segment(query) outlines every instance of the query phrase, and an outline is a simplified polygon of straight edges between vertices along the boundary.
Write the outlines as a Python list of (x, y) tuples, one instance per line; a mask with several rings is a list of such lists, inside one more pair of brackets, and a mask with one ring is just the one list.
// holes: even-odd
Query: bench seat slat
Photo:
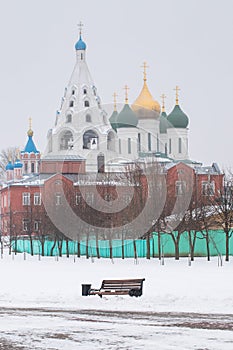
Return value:
[(138, 296), (142, 295), (143, 280), (145, 282), (145, 278), (142, 279), (134, 279), (114, 280), (104, 280), (103, 279), (102, 284), (100, 289), (91, 289), (89, 292), (90, 295), (98, 295), (102, 298), (102, 295), (125, 295), (129, 294), (132, 296), (129, 291), (138, 291), (137, 295), (133, 293), (133, 295)]

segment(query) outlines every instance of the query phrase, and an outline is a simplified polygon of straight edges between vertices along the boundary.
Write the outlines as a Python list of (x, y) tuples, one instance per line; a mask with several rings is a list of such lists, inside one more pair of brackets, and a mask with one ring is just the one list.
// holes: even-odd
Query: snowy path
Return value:
[(0, 350), (29, 350), (33, 349), (44, 350), (109, 349), (114, 350), (147, 349), (170, 350), (174, 349), (197, 350), (233, 350), (233, 315), (215, 314), (173, 313), (162, 312), (158, 313), (136, 312), (126, 312), (99, 310), (71, 310), (12, 308), (6, 308), (0, 310)]

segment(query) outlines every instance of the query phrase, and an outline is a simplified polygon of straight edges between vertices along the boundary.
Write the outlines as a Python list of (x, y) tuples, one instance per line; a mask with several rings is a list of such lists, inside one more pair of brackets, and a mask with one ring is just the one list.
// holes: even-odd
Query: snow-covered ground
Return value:
[[(203, 258), (198, 258), (189, 266), (187, 257), (177, 261), (165, 257), (165, 264), (161, 265), (158, 259), (139, 259), (137, 264), (133, 259), (109, 259), (61, 258), (57, 259), (48, 257), (40, 259), (27, 255), (25, 261), (23, 253), (12, 256), (5, 254), (0, 264), (0, 349), (70, 349), (152, 349), (155, 344), (157, 350), (174, 349), (185, 350), (189, 349), (208, 350), (233, 349), (233, 260), (228, 263), (223, 262), (223, 266), (218, 266), (218, 259), (213, 257), (209, 263)], [(145, 278), (142, 297), (138, 298), (126, 296), (106, 296), (101, 299), (97, 296), (81, 296), (81, 284), (90, 283), (95, 288), (100, 287), (102, 279), (131, 278)]]
[[(0, 295), (0, 306), (31, 307), (38, 306), (47, 307), (87, 309), (98, 309), (148, 311), (183, 311), (209, 313), (233, 313), (233, 262), (223, 262), (223, 266), (219, 267), (217, 257), (208, 262), (203, 258), (198, 258), (189, 266), (188, 259), (184, 258), (179, 261), (169, 258), (165, 259), (165, 265), (160, 265), (159, 259), (139, 259), (137, 265), (133, 259), (113, 259), (95, 259), (75, 258), (59, 258), (57, 262), (54, 257), (43, 257), (40, 262), (37, 256), (32, 257), (27, 255), (25, 261), (22, 253), (12, 257), (6, 254), (0, 261), (0, 278), (1, 282)], [(145, 278), (142, 297), (138, 298), (126, 296), (111, 296), (100, 298), (96, 296), (81, 296), (81, 284), (91, 283), (93, 288), (99, 288), (103, 279), (116, 279), (118, 278)]]

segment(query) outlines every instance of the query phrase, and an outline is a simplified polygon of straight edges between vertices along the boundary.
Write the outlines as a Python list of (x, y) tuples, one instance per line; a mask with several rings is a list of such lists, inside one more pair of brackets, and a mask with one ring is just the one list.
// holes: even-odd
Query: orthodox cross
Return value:
[(116, 97), (118, 96), (115, 91), (113, 95), (114, 101), (114, 111), (117, 111), (117, 107), (116, 104), (117, 104)]
[(162, 100), (162, 112), (166, 111), (165, 110), (165, 100), (166, 96), (167, 95), (163, 94), (160, 96)]
[(128, 92), (129, 88), (128, 85), (125, 85), (123, 89), (125, 90), (125, 104), (128, 104)]
[(146, 65), (148, 64), (145, 62), (144, 61), (142, 66), (141, 66), (143, 69), (144, 81), (148, 80), (147, 79), (146, 73), (146, 69), (150, 67)]
[(81, 21), (80, 21), (78, 25), (77, 26), (79, 27), (79, 31), (80, 37), (82, 33), (82, 29), (83, 25)]
[(179, 93), (180, 89), (179, 86), (176, 86), (174, 90), (176, 91), (176, 105), (179, 105)]

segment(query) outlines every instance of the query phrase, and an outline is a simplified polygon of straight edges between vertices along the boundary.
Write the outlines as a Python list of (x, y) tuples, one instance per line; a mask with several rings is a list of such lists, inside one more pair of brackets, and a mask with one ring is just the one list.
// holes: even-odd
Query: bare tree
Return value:
[(215, 218), (215, 222), (217, 226), (222, 228), (225, 234), (225, 255), (226, 253), (225, 260), (229, 262), (229, 241), (232, 236), (233, 232), (233, 181), (225, 176), (224, 181), (222, 188), (219, 192), (219, 196), (210, 199), (213, 207), (214, 208), (216, 217)]
[(18, 152), (19, 148), (17, 147), (8, 147), (10, 148), (3, 149), (1, 153), (0, 154), (0, 176), (3, 180), (4, 176), (5, 178), (6, 166), (9, 162), (10, 161), (11, 161), (13, 165), (18, 156)]

